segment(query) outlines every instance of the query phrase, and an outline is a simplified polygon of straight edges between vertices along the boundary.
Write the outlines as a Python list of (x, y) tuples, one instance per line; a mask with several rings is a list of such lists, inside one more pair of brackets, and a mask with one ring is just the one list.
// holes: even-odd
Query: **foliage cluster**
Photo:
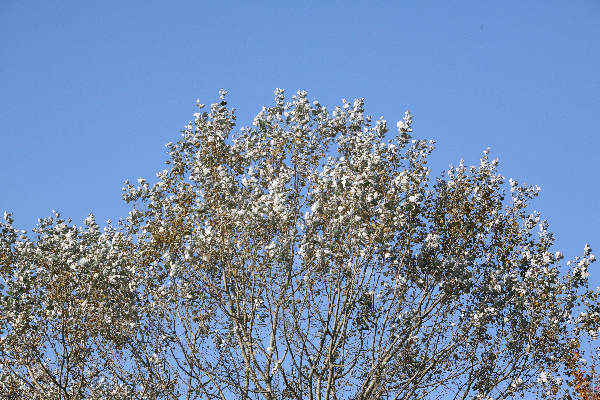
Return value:
[(168, 143), (168, 166), (153, 185), (140, 178), (137, 185), (126, 182), (122, 197), (132, 205), (128, 217), (101, 230), (91, 215), (80, 228), (57, 214), (40, 221), (32, 236), (16, 229), (9, 213), (0, 226), (0, 397), (18, 399), (319, 399), (510, 398), (529, 392), (552, 397), (566, 388), (561, 379), (583, 333), (595, 336), (599, 327), (597, 294), (587, 288), (588, 268), (595, 259), (587, 245), (582, 256), (562, 264), (563, 254), (552, 249), (554, 238), (540, 214), (528, 206), (540, 189), (509, 180), (509, 190), (486, 150), (478, 166), (467, 166), (462, 162), (433, 180), (426, 162), (435, 142), (413, 138), (409, 112), (397, 125), (397, 134), (389, 135), (387, 121), (366, 116), (362, 99), (346, 102), (330, 111), (300, 91), (289, 99), (278, 88), (273, 106), (263, 107), (250, 126), (236, 130), (235, 110), (226, 107), (224, 90), (218, 103), (199, 109), (176, 143)]

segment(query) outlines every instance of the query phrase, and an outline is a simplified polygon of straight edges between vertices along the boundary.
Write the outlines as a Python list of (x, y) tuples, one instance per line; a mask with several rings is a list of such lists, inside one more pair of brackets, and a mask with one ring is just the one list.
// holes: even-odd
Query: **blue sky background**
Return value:
[[(263, 104), (271, 104), (273, 88), (283, 87), (291, 94), (301, 88), (330, 108), (345, 98), (365, 97), (367, 110), (376, 118), (382, 115), (394, 126), (407, 108), (414, 114), (414, 136), (436, 139), (438, 143), (431, 165), (435, 176), (462, 157), (469, 163), (477, 163), (482, 150), (490, 146), (503, 175), (543, 187), (535, 206), (549, 222), (566, 257), (581, 254), (585, 242), (600, 250), (600, 196), (598, 118), (600, 114), (600, 1), (411, 1), (370, 2), (349, 1), (253, 2), (145, 1), (60, 2), (1, 0), (0, 5), (0, 209), (13, 211), (18, 228), (29, 229), (54, 208), (80, 225), (90, 211), (101, 221), (126, 215), (127, 207), (120, 197), (123, 179), (153, 178), (166, 158), (164, 143), (178, 139), (180, 129), (193, 117), (195, 99), (214, 103), (219, 87), (230, 90), (229, 104), (239, 109), (239, 123), (247, 125)], [(593, 282), (600, 283), (600, 272), (592, 271)]]

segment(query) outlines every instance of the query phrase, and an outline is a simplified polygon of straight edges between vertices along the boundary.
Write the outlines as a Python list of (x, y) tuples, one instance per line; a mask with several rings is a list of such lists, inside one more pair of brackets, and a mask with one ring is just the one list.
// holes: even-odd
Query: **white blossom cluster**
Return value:
[(140, 178), (135, 185), (126, 181), (122, 196), (132, 207), (127, 218), (101, 232), (92, 216), (79, 229), (57, 215), (39, 222), (36, 240), (14, 229), (11, 215), (4, 216), (0, 243), (0, 394), (81, 399), (167, 399), (436, 398), (443, 394), (458, 398), (505, 398), (533, 391), (553, 394), (578, 338), (584, 333), (596, 336), (600, 323), (597, 293), (587, 289), (590, 264), (596, 261), (589, 246), (567, 267), (560, 266), (563, 254), (552, 249), (554, 239), (548, 225), (529, 205), (540, 189), (509, 180), (506, 194), (504, 177), (497, 172), (498, 163), (485, 150), (478, 166), (467, 166), (462, 162), (434, 180), (426, 162), (436, 143), (412, 137), (412, 116), (407, 111), (392, 135), (384, 118), (374, 120), (366, 114), (362, 98), (330, 110), (300, 91), (289, 99), (277, 88), (274, 105), (262, 108), (249, 127), (236, 128), (235, 110), (226, 107), (226, 90), (207, 111), (202, 103), (177, 142), (168, 144), (168, 169), (157, 174), (156, 184)]
[(137, 279), (130, 238), (109, 225), (102, 233), (92, 216), (86, 218), (84, 227), (78, 228), (55, 212), (52, 217), (41, 219), (33, 231), (37, 236), (34, 240), (13, 228), (13, 218), (6, 213), (1, 228), (0, 251), (2, 262), (0, 288), (0, 391), (13, 390), (17, 393), (31, 393), (31, 381), (37, 382), (41, 398), (61, 397), (60, 391), (71, 393), (74, 387), (55, 384), (68, 379), (81, 380), (92, 387), (100, 374), (98, 365), (94, 363), (99, 357), (94, 341), (109, 342), (119, 348), (139, 327), (140, 309)]

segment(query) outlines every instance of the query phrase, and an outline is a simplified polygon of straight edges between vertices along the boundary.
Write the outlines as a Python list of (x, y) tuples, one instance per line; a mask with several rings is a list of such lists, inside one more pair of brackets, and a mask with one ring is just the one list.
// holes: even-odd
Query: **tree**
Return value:
[(331, 112), (301, 91), (287, 101), (282, 90), (276, 89), (274, 106), (262, 108), (251, 126), (236, 130), (235, 110), (227, 108), (225, 94), (205, 112), (202, 104), (176, 143), (168, 143), (168, 169), (159, 173), (157, 183), (125, 184), (123, 198), (133, 206), (127, 218), (101, 232), (91, 216), (83, 228), (72, 227), (58, 215), (40, 222), (35, 241), (14, 228), (11, 216), (5, 216), (0, 243), (0, 272), (4, 287), (0, 299), (0, 393), (20, 398), (102, 399), (106, 398), (197, 399), (316, 399), (510, 398), (531, 391), (550, 396), (562, 390), (561, 379), (581, 335), (599, 329), (595, 293), (587, 289), (588, 265), (596, 260), (587, 244), (583, 255), (561, 267), (562, 253), (551, 251), (554, 239), (541, 215), (528, 207), (540, 189), (509, 180), (510, 192), (503, 190), (505, 180), (485, 150), (479, 165), (468, 167), (462, 162), (432, 181), (426, 164), (435, 142), (411, 138), (412, 116), (407, 112), (397, 125), (398, 133), (389, 139), (387, 121), (366, 116), (362, 99), (344, 103)]

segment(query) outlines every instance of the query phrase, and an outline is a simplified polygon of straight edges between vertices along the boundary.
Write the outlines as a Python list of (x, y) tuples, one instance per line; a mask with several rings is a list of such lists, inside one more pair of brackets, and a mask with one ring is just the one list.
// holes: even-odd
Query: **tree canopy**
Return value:
[(596, 260), (587, 244), (582, 255), (565, 263), (546, 221), (529, 205), (540, 189), (503, 177), (486, 149), (475, 167), (460, 163), (434, 178), (426, 164), (435, 141), (412, 138), (412, 115), (407, 111), (392, 135), (385, 120), (367, 116), (362, 98), (330, 110), (300, 91), (289, 99), (277, 88), (273, 105), (262, 108), (249, 127), (236, 128), (236, 110), (227, 107), (225, 90), (207, 111), (202, 103), (177, 142), (169, 143), (167, 166), (152, 184), (141, 177), (135, 185), (126, 181), (122, 196), (132, 207), (127, 217), (101, 229), (91, 214), (80, 228), (58, 214), (41, 220), (31, 235), (14, 227), (13, 217), (6, 212), (0, 230), (0, 396), (17, 399), (382, 399), (504, 399), (530, 392), (543, 396), (559, 395), (566, 389), (562, 379), (584, 334), (596, 336), (599, 326), (597, 293), (588, 288), (589, 265)]

